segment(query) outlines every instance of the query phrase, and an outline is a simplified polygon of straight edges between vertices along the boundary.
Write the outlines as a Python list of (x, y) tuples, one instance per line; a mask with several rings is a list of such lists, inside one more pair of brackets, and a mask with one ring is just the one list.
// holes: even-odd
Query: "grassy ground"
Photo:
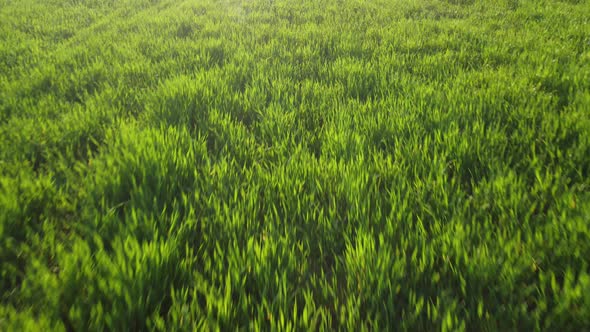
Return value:
[(477, 0), (0, 0), (0, 330), (147, 330), (322, 329), (352, 330), (589, 331), (590, 325), (590, 9), (589, 1)]

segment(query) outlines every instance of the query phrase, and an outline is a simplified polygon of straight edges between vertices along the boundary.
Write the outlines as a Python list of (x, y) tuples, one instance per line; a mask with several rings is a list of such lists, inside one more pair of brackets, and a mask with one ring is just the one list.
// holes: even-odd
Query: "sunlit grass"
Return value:
[(371, 0), (360, 1), (212, 0), (0, 1), (0, 330), (324, 330), (585, 330), (590, 324), (590, 6), (587, 1)]

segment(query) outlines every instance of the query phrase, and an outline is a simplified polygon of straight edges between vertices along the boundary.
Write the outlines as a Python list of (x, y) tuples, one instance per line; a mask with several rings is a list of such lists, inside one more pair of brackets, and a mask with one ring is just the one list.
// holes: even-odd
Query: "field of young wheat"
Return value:
[(47, 331), (232, 330), (589, 331), (590, 323), (590, 2), (583, 0), (0, 0), (0, 331)]

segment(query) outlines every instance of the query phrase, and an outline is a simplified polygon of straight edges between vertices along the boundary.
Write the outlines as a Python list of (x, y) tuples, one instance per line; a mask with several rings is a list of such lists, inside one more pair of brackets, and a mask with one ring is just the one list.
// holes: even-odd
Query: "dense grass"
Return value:
[(589, 331), (590, 323), (590, 2), (583, 0), (297, 0), (0, 0), (0, 330), (232, 330), (236, 329), (439, 330), (512, 330)]

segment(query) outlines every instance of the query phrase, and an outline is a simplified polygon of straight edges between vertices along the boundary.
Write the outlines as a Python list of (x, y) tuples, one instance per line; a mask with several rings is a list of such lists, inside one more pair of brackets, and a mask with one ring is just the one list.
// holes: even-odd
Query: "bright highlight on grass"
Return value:
[(584, 0), (367, 0), (363, 1), (313, 0), (0, 0), (0, 331), (256, 330), (485, 331), (582, 331), (590, 329), (590, 4)]

